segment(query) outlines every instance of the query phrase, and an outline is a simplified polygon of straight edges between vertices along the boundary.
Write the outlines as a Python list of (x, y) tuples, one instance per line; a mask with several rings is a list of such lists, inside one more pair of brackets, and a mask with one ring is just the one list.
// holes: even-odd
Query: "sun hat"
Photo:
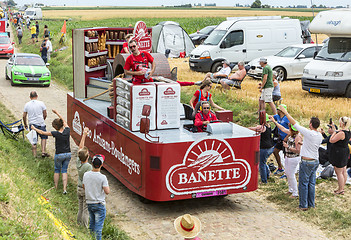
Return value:
[[(282, 106), (287, 110), (287, 106), (284, 104), (279, 104)], [(279, 105), (277, 108), (277, 110), (281, 110)]]
[[(291, 129), (294, 131), (299, 131), (292, 125), (291, 124)], [(299, 124), (299, 122), (297, 120), (295, 124)]]
[(263, 57), (262, 56), (259, 60), (259, 62), (262, 62), (267, 63), (267, 59)]
[(179, 217), (174, 221), (174, 225), (175, 229), (182, 237), (187, 238), (193, 238), (197, 236), (200, 233), (201, 229), (201, 224), (200, 220), (196, 217), (189, 214), (186, 214)]

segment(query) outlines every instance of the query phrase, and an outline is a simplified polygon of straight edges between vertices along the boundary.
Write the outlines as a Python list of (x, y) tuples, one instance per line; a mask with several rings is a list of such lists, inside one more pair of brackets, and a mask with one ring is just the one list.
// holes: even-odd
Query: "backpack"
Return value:
[(333, 176), (334, 172), (334, 167), (330, 164), (324, 168), (320, 175), (321, 178), (326, 179), (331, 178)]

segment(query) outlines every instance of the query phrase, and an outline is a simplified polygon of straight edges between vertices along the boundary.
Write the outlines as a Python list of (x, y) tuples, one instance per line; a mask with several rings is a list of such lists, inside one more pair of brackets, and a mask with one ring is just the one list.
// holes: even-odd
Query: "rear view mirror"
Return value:
[(307, 57), (305, 55), (301, 54), (298, 56), (298, 59), (305, 59)]

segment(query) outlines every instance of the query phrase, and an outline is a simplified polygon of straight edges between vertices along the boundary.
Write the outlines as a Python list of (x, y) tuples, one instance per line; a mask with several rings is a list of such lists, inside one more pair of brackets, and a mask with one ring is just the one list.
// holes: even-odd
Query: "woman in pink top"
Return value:
[(174, 226), (176, 231), (186, 240), (202, 240), (196, 236), (200, 233), (201, 229), (201, 221), (196, 217), (189, 214), (185, 214), (185, 215), (178, 217), (174, 222)]

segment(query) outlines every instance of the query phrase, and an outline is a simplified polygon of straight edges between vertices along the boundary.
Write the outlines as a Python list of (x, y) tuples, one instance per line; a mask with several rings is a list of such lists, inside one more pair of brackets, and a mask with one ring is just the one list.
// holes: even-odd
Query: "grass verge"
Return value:
[[(53, 158), (48, 158), (42, 159), (33, 157), (31, 153), (31, 145), (26, 141), (15, 141), (4, 137), (4, 135), (0, 134), (0, 239), (62, 239), (60, 232), (54, 225), (52, 220), (48, 218), (44, 210), (46, 208), (40, 203), (39, 198), (42, 193), (53, 187)], [(52, 206), (55, 217), (63, 221), (77, 239), (92, 239), (87, 229), (83, 227), (78, 226), (76, 222), (76, 215), (78, 210), (78, 206), (76, 194), (76, 184), (69, 180), (67, 196), (62, 194), (62, 184), (60, 184), (58, 190), (53, 189), (44, 195), (49, 199)], [(111, 224), (113, 216), (108, 215), (103, 230), (103, 239), (130, 239), (125, 233)], [(0, 103), (0, 119), (5, 122), (10, 122), (15, 119), (8, 110)]]

